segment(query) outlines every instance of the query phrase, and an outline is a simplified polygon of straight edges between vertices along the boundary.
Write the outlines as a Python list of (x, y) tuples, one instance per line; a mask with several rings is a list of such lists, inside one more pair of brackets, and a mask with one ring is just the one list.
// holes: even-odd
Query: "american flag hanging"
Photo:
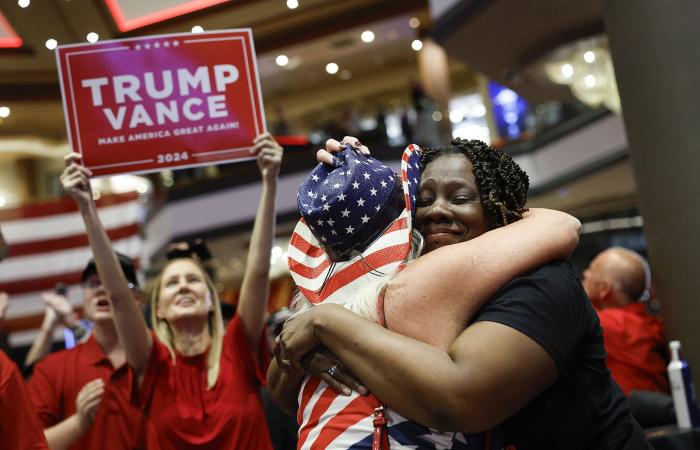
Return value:
[[(2, 326), (4, 331), (10, 332), (10, 345), (17, 346), (30, 345), (41, 323), (45, 309), (41, 296), (42, 292), (53, 290), (58, 282), (68, 285), (68, 298), (75, 307), (82, 307), (83, 299), (80, 277), (91, 255), (83, 223), (73, 199), (65, 198), (54, 201), (38, 203), (0, 210), (0, 224), (4, 236), (9, 246), (9, 256), (0, 263), (0, 291), (6, 291), (10, 296), (9, 310)], [(140, 235), (140, 222), (142, 211), (136, 192), (122, 194), (104, 195), (97, 201), (98, 212), (113, 244), (114, 249), (132, 258), (137, 264), (143, 248), (143, 241)]]

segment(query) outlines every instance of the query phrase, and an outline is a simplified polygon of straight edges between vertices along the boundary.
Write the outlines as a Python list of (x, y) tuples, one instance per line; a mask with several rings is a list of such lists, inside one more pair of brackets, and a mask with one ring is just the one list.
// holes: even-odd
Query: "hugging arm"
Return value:
[(97, 212), (97, 208), (92, 196), (89, 179), (91, 172), (80, 163), (80, 155), (72, 153), (65, 157), (66, 167), (61, 177), (63, 187), (77, 203), (86, 228), (88, 238), (100, 279), (110, 297), (114, 320), (120, 341), (125, 351), (127, 361), (139, 378), (144, 374), (153, 343), (142, 313), (114, 252), (111, 243)]
[(286, 327), (281, 344), (281, 357), (290, 359), (296, 367), (302, 354), (319, 344), (325, 345), (351, 369), (371, 392), (400, 414), (424, 425), (446, 431), (482, 432), (501, 423), (520, 409), (556, 379), (558, 371), (553, 359), (540, 345), (526, 335), (508, 326), (493, 322), (480, 322), (468, 327), (446, 351), (388, 330), (337, 305), (321, 305), (298, 317)]
[(479, 309), (503, 286), (517, 276), (551, 261), (568, 257), (577, 246), (580, 221), (563, 212), (543, 209), (532, 209), (522, 220), (488, 232), (468, 241), (439, 248), (410, 263), (406, 269), (389, 281), (384, 294), (384, 310), (386, 322), (389, 329), (445, 350), (455, 340)]

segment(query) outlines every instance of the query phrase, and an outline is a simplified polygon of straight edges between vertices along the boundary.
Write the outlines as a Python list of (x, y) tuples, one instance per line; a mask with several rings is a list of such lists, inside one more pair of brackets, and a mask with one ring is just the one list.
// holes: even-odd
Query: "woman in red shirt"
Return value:
[(66, 168), (61, 177), (62, 184), (79, 205), (100, 276), (111, 298), (114, 318), (128, 361), (140, 383), (138, 397), (142, 408), (147, 417), (141, 439), (149, 442), (145, 445), (163, 448), (272, 449), (258, 388), (264, 383), (267, 362), (265, 342), (262, 338), (269, 289), (268, 276), (272, 241), (275, 225), (275, 201), (277, 182), (283, 150), (268, 133), (256, 137), (251, 152), (256, 154), (263, 181), (263, 187), (251, 239), (250, 249), (236, 314), (224, 330), (219, 300), (212, 282), (197, 261), (187, 258), (176, 259), (169, 262), (158, 277), (151, 299), (154, 333), (149, 331), (113, 252), (107, 235), (97, 215), (89, 183), (90, 171), (80, 164), (80, 155), (71, 154), (66, 157)]

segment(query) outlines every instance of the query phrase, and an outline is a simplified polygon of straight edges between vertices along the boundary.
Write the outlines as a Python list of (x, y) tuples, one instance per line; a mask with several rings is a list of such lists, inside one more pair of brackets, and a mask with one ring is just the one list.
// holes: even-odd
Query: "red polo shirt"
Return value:
[(206, 353), (197, 356), (187, 357), (177, 354), (174, 362), (168, 349), (154, 336), (153, 348), (140, 393), (141, 401), (149, 417), (149, 422), (157, 436), (162, 449), (213, 449), (272, 450), (259, 390), (265, 382), (268, 359), (267, 347), (264, 335), (260, 339), (257, 364), (249, 348), (240, 318), (237, 314), (228, 325), (224, 338), (219, 375), (216, 385), (211, 389), (207, 389)]
[(132, 389), (132, 373), (126, 364), (115, 369), (95, 338), (91, 336), (86, 342), (71, 349), (52, 354), (36, 364), (29, 386), (32, 399), (44, 428), (54, 426), (76, 413), (76, 398), (83, 385), (99, 377), (105, 381), (105, 390), (92, 426), (70, 449), (131, 449), (139, 447), (134, 441), (142, 416), (139, 410), (130, 404), (130, 393)]
[(44, 437), (43, 429), (34, 409), (23, 379), (15, 363), (11, 360), (0, 349), (0, 448), (22, 450), (39, 450), (48, 449), (47, 443)]
[(645, 305), (640, 303), (633, 303), (623, 307), (598, 310), (601, 325), (603, 329), (604, 343), (607, 356), (606, 362), (611, 372), (612, 377), (620, 386), (627, 396), (631, 390), (642, 390), (669, 393), (669, 387), (666, 368), (667, 361), (665, 357), (666, 349), (661, 321), (657, 318), (648, 314)]

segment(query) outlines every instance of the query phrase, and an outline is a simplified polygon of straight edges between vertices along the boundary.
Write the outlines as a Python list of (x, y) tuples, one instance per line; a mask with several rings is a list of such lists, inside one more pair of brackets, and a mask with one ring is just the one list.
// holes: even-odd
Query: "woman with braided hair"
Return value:
[[(433, 429), (477, 433), (498, 427), (504, 447), (522, 449), (569, 449), (650, 448), (638, 424), (632, 418), (622, 393), (611, 379), (607, 369), (600, 325), (573, 268), (563, 260), (553, 261), (515, 277), (493, 295), (471, 318), (461, 325), (461, 332), (445, 348), (430, 341), (437, 334), (450, 334), (425, 324), (436, 323), (430, 313), (416, 311), (420, 301), (438, 305), (429, 309), (449, 322), (450, 305), (459, 305), (466, 297), (464, 274), (449, 268), (452, 261), (441, 256), (449, 249), (475, 242), (526, 215), (527, 176), (509, 156), (478, 141), (455, 139), (450, 147), (423, 151), (415, 226), (425, 239), (424, 254), (388, 282), (384, 291), (385, 328), (334, 304), (320, 304), (286, 324), (279, 340), (278, 364), (288, 360), (294, 368), (318, 345), (327, 348), (366, 388), (398, 414)], [(472, 277), (474, 283), (500, 275), (495, 271)], [(346, 372), (340, 382), (351, 385)], [(511, 248), (513, 258), (519, 254), (520, 248)]]

